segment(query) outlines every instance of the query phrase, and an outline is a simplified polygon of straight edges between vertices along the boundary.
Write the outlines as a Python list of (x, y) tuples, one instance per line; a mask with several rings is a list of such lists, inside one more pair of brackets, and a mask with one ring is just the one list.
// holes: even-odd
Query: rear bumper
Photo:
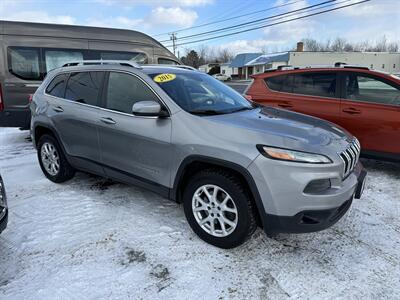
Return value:
[(7, 110), (7, 109), (1, 112), (0, 113), (0, 127), (19, 127), (25, 129), (29, 129), (30, 123), (30, 117), (31, 119), (30, 111), (29, 109)]
[[(0, 234), (7, 226), (8, 220), (8, 212), (6, 208), (5, 213), (5, 214), (0, 212)], [(1, 217), (1, 215), (2, 215), (4, 216)]]

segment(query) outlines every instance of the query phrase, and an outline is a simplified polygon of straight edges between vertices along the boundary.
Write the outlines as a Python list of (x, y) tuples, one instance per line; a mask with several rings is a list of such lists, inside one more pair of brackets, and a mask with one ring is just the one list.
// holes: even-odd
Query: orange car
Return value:
[(364, 156), (400, 161), (400, 78), (395, 76), (361, 67), (345, 65), (339, 65), (335, 67), (302, 68), (284, 67), (251, 76), (254, 80), (245, 93), (248, 98), (261, 104), (278, 107), (318, 117), (340, 125), (357, 137), (361, 143)]

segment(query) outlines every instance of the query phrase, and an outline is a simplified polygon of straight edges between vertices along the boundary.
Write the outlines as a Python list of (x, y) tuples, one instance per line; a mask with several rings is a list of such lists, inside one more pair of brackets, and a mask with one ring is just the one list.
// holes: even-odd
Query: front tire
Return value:
[(195, 233), (202, 239), (208, 243), (221, 248), (233, 248), (238, 246), (245, 242), (254, 232), (257, 226), (254, 212), (250, 196), (242, 182), (237, 177), (226, 171), (214, 169), (210, 169), (198, 172), (189, 182), (183, 194), (183, 202), (185, 214), (189, 224)]
[(75, 171), (71, 165), (68, 162), (58, 141), (51, 135), (45, 134), (39, 140), (37, 150), (38, 158), (40, 166), (45, 176), (50, 180), (56, 183), (61, 183), (71, 179), (74, 175)]

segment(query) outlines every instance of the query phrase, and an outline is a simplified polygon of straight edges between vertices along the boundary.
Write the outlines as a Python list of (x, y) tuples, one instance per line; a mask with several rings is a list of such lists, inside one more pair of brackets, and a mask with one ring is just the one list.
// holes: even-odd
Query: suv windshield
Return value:
[(158, 73), (148, 74), (182, 109), (193, 114), (206, 115), (231, 113), (243, 110), (252, 109), (253, 105), (238, 93), (221, 82), (206, 74), (202, 74), (198, 72), (187, 72), (183, 73), (168, 74)]

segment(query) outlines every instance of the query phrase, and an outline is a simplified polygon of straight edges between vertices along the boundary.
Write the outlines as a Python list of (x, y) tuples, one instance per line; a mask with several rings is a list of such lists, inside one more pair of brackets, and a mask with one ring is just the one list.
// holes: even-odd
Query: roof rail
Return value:
[(199, 70), (191, 66), (185, 65), (173, 65), (173, 67), (179, 68), (192, 70), (197, 71)]
[(129, 66), (134, 68), (141, 69), (142, 67), (138, 64), (136, 62), (125, 60), (82, 60), (84, 61), (80, 61), (70, 62), (65, 64), (61, 67), (79, 66), (88, 65), (100, 65), (117, 64), (123, 66)]
[(352, 65), (345, 63), (341, 62), (337, 62), (333, 65), (336, 67), (347, 68), (364, 69), (369, 70), (370, 68), (365, 66), (357, 65)]
[(166, 67), (173, 67), (178, 68), (191, 70), (198, 71), (197, 69), (191, 66), (185, 65), (180, 65), (164, 64), (148, 64), (145, 66), (156, 67), (161, 67), (159, 66)]
[(276, 70), (296, 70), (300, 68), (298, 67), (297, 67), (290, 65), (282, 65), (278, 66)]

